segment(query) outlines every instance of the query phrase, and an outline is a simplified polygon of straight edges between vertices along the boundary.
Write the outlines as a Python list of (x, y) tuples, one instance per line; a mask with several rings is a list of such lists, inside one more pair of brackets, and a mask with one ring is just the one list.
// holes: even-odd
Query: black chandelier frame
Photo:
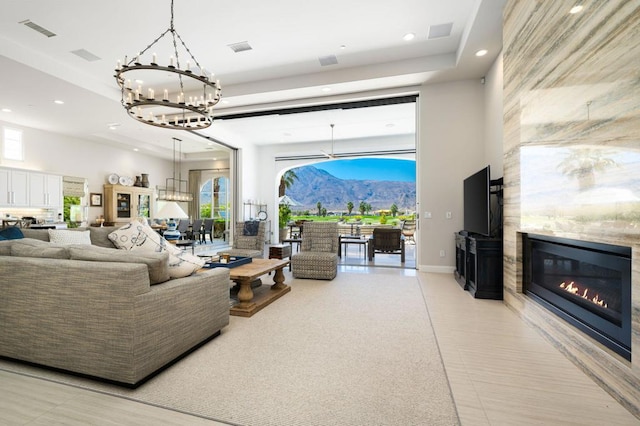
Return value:
[[(219, 80), (213, 80), (213, 74), (209, 74), (200, 65), (174, 27), (174, 1), (172, 0), (170, 27), (159, 36), (135, 57), (130, 60), (125, 59), (123, 64), (118, 63), (114, 76), (121, 89), (121, 103), (131, 117), (143, 123), (159, 127), (180, 130), (190, 130), (208, 128), (212, 123), (211, 113), (213, 108), (221, 99), (221, 86)], [(164, 90), (161, 99), (156, 98), (155, 90), (150, 86), (145, 94), (140, 84), (135, 90), (130, 82), (135, 78), (129, 78), (136, 72), (144, 72), (153, 71), (177, 76), (179, 83), (179, 93), (169, 93), (168, 89)], [(175, 58), (175, 66), (171, 57), (169, 65), (164, 66), (157, 63), (155, 53), (150, 64), (142, 64), (139, 59), (168, 33), (171, 33)], [(194, 73), (189, 67), (190, 62), (188, 60), (186, 69), (181, 69), (180, 58), (178, 51), (178, 40), (198, 69), (200, 74)], [(190, 92), (197, 94), (186, 99), (184, 92), (185, 80), (200, 88)]]

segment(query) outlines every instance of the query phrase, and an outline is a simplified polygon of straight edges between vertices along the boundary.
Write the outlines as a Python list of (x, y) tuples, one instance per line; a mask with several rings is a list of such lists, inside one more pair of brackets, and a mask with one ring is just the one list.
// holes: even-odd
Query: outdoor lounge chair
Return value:
[(405, 240), (401, 229), (397, 228), (375, 228), (372, 235), (369, 240), (368, 249), (369, 261), (373, 260), (376, 253), (385, 254), (399, 254), (401, 257), (401, 263), (405, 263)]

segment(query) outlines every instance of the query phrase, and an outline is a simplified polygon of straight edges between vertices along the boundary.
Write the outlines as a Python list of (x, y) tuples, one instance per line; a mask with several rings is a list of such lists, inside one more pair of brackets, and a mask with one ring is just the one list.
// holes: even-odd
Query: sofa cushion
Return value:
[(15, 241), (11, 240), (0, 240), (0, 256), (10, 256), (11, 254), (11, 248)]
[(135, 252), (137, 253), (126, 252), (112, 248), (108, 248), (93, 246), (88, 247), (85, 245), (71, 245), (68, 249), (72, 260), (133, 263), (142, 263), (147, 265), (150, 283), (157, 284), (168, 281), (170, 278), (168, 265), (169, 263), (169, 253)]
[(35, 239), (29, 238), (22, 238), (24, 239), (4, 240), (0, 240), (0, 255), (11, 256), (11, 247), (16, 244), (21, 244), (33, 246), (46, 246), (50, 244), (50, 243), (43, 241)]
[(204, 266), (205, 261), (169, 243), (148, 225), (137, 221), (132, 222), (109, 234), (109, 239), (120, 249), (135, 251), (152, 252), (158, 253), (163, 252), (169, 253), (169, 275), (173, 278), (180, 278), (188, 276)]
[(4, 229), (0, 230), (0, 240), (5, 240), (20, 239), (24, 238), (24, 236), (22, 232), (19, 228), (12, 226)]
[(252, 237), (236, 236), (235, 239), (234, 247), (238, 249), (251, 249), (255, 250), (256, 248), (256, 237)]
[(16, 240), (11, 240), (1, 243), (6, 243), (10, 245), (17, 244), (27, 245), (37, 247), (47, 247), (52, 245), (47, 241), (31, 238), (22, 238), (24, 239)]
[(43, 241), (49, 241), (49, 237), (48, 230), (46, 229), (37, 229), (25, 228), (21, 231), (23, 232), (25, 238), (37, 239)]
[(322, 238), (318, 239), (312, 239), (311, 242), (311, 247), (310, 251), (317, 252), (332, 252), (333, 248), (333, 246), (331, 238)]
[(113, 249), (117, 248), (113, 243), (108, 237), (108, 235), (119, 228), (115, 226), (110, 226), (108, 227), (89, 227), (91, 243), (95, 246)]
[(17, 243), (11, 246), (11, 255), (17, 257), (53, 258), (54, 259), (69, 259), (70, 257), (69, 252), (67, 248), (53, 245), (47, 246), (34, 246)]

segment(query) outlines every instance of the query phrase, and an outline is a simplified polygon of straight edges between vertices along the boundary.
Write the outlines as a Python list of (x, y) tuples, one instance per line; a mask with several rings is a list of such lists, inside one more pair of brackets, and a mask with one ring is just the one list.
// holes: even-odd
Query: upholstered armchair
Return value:
[(241, 221), (236, 223), (234, 238), (232, 249), (218, 252), (218, 254), (228, 254), (232, 256), (238, 256), (256, 258), (264, 258), (264, 250), (266, 227), (266, 222), (262, 221), (251, 221), (243, 222)]
[(300, 251), (291, 257), (292, 273), (295, 278), (303, 278), (332, 280), (337, 275), (338, 249), (338, 228), (336, 222), (305, 222)]
[(401, 263), (405, 263), (405, 239), (401, 229), (397, 228), (374, 228), (373, 233), (368, 242), (368, 253), (369, 261), (372, 261), (376, 253), (387, 254), (399, 254), (401, 257)]

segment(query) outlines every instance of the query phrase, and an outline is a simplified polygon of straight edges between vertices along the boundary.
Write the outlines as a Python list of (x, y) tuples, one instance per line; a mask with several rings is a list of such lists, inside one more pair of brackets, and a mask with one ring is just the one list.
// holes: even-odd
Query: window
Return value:
[(24, 160), (24, 153), (22, 139), (22, 131), (8, 128), (4, 128), (3, 137), (3, 141), (2, 154), (4, 159), (22, 161)]
[(225, 177), (218, 177), (209, 179), (202, 184), (200, 191), (200, 218), (211, 218), (223, 220), (227, 219), (227, 214), (229, 206), (229, 198), (228, 193), (229, 179)]
[(225, 239), (225, 232), (229, 227), (229, 218), (228, 213), (230, 205), (229, 200), (229, 177), (220, 176), (207, 179), (201, 186), (199, 195), (200, 199), (200, 218), (214, 218), (213, 229), (213, 238), (221, 238)]

